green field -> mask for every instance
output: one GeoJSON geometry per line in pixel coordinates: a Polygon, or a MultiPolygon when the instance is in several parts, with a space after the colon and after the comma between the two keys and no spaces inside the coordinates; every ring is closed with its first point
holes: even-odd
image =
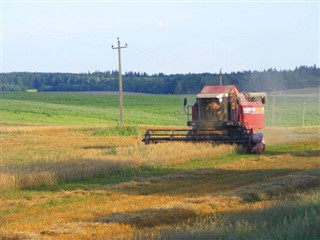
{"type": "MultiPolygon", "coordinates": [[[[2,104],[2,122],[28,123],[43,124],[66,125],[86,125],[109,124],[117,124],[119,116],[119,100],[117,95],[109,94],[79,93],[2,93],[1,106],[2,104]]],[[[183,96],[177,95],[124,95],[124,116],[125,124],[135,125],[139,124],[172,125],[181,125],[185,124],[186,118],[184,114],[182,103],[183,101],[183,96]]]]}
{"type": "Polygon", "coordinates": [[[293,126],[302,126],[303,118],[304,113],[304,126],[313,126],[320,125],[320,106],[319,95],[313,94],[302,94],[298,95],[292,94],[276,95],[274,99],[275,101],[274,108],[273,112],[273,96],[268,96],[269,100],[265,106],[266,124],[268,126],[286,126],[284,127],[293,126]],[[274,112],[274,123],[272,120],[274,112]]]}
{"type": "MultiPolygon", "coordinates": [[[[114,94],[90,93],[24,93],[16,92],[14,93],[1,93],[1,118],[2,122],[26,123],[60,125],[97,125],[104,124],[113,125],[118,123],[119,111],[118,96],[114,94]]],[[[183,101],[184,95],[154,95],[142,94],[131,95],[129,94],[124,96],[124,120],[126,125],[168,125],[185,126],[187,119],[183,109],[183,101]]],[[[319,125],[319,95],[307,93],[302,91],[304,94],[284,94],[275,96],[274,111],[273,108],[273,97],[269,95],[268,102],[265,107],[266,126],[302,126],[304,102],[305,104],[304,126],[310,126],[319,125]]],[[[195,95],[187,95],[188,103],[191,104],[195,102],[195,95]]]]}

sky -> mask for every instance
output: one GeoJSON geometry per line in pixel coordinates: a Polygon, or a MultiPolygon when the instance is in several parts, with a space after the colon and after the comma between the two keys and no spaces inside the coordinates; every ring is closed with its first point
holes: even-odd
{"type": "Polygon", "coordinates": [[[272,68],[279,70],[287,70],[303,65],[311,66],[315,64],[319,67],[319,57],[320,1],[314,1],[120,1],[71,1],[63,0],[53,1],[45,0],[29,1],[1,0],[1,72],[62,72],[81,73],[97,71],[110,71],[118,69],[118,52],[110,46],[117,46],[118,36],[122,46],[128,46],[121,49],[122,72],[137,72],[174,74],[179,73],[218,73],[220,69],[225,73],[249,70],[263,71],[272,68]]]}

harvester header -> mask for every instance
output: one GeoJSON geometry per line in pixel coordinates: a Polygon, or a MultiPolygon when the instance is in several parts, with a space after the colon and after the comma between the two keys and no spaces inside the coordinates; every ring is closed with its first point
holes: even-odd
{"type": "Polygon", "coordinates": [[[266,93],[262,92],[243,93],[234,85],[228,85],[222,86],[205,86],[196,97],[196,102],[192,105],[188,105],[186,97],[184,100],[184,108],[188,118],[187,125],[191,128],[187,130],[148,130],[145,134],[144,142],[147,144],[155,142],[170,141],[193,141],[197,142],[201,141],[221,143],[232,143],[241,144],[247,147],[248,151],[252,153],[262,153],[265,149],[264,137],[261,133],[257,133],[260,129],[264,128],[264,103],[266,103],[266,93]]]}

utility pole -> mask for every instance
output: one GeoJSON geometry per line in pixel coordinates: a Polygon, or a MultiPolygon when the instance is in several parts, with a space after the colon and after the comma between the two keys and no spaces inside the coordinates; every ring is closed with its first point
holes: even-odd
{"type": "Polygon", "coordinates": [[[306,102],[304,102],[303,107],[302,121],[302,126],[304,126],[305,120],[305,114],[306,102]]]}
{"type": "Polygon", "coordinates": [[[273,104],[272,109],[272,126],[274,126],[274,122],[275,118],[274,120],[275,115],[274,117],[275,113],[275,96],[276,92],[274,89],[273,94],[273,102],[272,106],[273,104]]]}
{"type": "Polygon", "coordinates": [[[114,47],[112,44],[112,49],[118,49],[118,57],[119,75],[119,96],[120,114],[120,128],[123,128],[123,99],[122,82],[121,64],[121,48],[127,48],[127,44],[124,45],[126,46],[120,46],[120,41],[118,36],[117,41],[117,47],[114,47]]]}
{"type": "Polygon", "coordinates": [[[222,85],[222,74],[223,76],[222,72],[222,68],[220,68],[220,85],[222,85]]]}

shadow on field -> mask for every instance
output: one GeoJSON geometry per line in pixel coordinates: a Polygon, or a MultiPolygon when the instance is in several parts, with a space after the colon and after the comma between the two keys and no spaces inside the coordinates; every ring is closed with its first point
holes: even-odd
{"type": "MultiPolygon", "coordinates": [[[[143,184],[134,185],[134,183],[128,183],[120,184],[118,190],[127,194],[151,194],[170,195],[175,194],[179,196],[184,195],[190,195],[179,202],[174,202],[166,204],[131,212],[124,212],[113,213],[101,218],[93,220],[98,222],[109,223],[129,224],[139,228],[144,227],[151,227],[184,223],[190,220],[194,221],[200,217],[204,220],[213,209],[230,201],[234,201],[234,196],[240,197],[244,202],[254,202],[264,200],[268,200],[278,196],[284,196],[290,193],[301,192],[320,188],[320,169],[311,169],[298,171],[294,170],[251,171],[213,170],[206,169],[192,172],[187,172],[150,179],[143,184]]],[[[270,211],[268,210],[261,210],[261,215],[257,211],[251,212],[243,212],[240,217],[252,224],[257,220],[265,219],[264,211],[270,211]],[[253,215],[258,214],[256,220],[252,220],[253,215]]],[[[295,206],[288,208],[285,204],[277,209],[276,208],[270,210],[275,217],[279,215],[280,208],[283,214],[290,213],[295,206]]],[[[239,212],[228,215],[228,219],[232,217],[239,218],[239,212]]],[[[272,222],[272,215],[269,220],[272,222]]],[[[235,218],[233,222],[237,222],[235,218]]]]}
{"type": "MultiPolygon", "coordinates": [[[[201,215],[196,218],[192,215],[183,218],[183,216],[175,222],[169,221],[171,212],[167,216],[164,221],[155,214],[153,218],[138,215],[149,211],[153,213],[153,209],[147,209],[143,211],[139,211],[129,214],[118,215],[116,219],[124,219],[129,216],[130,221],[113,221],[117,223],[123,223],[133,225],[137,227],[154,227],[158,226],[157,229],[149,229],[143,228],[134,233],[133,239],[249,239],[262,239],[318,239],[320,232],[318,225],[320,218],[320,208],[314,202],[318,193],[311,193],[308,198],[300,200],[288,200],[277,203],[269,207],[265,207],[259,210],[255,209],[243,211],[228,211],[223,213],[211,215],[201,215]],[[134,214],[139,221],[132,223],[134,214]],[[164,226],[173,223],[175,224],[171,227],[164,226]]],[[[110,214],[107,218],[112,218],[110,214]]]]}
{"type": "Polygon", "coordinates": [[[253,201],[269,199],[284,192],[289,192],[316,186],[320,186],[320,169],[310,169],[306,170],[286,169],[248,170],[242,171],[236,170],[214,169],[202,169],[200,170],[179,172],[165,175],[164,176],[147,178],[118,184],[112,188],[114,192],[119,192],[131,195],[161,195],[168,196],[168,195],[189,197],[200,196],[207,196],[209,195],[216,196],[224,192],[232,192],[239,196],[245,201],[253,201]]]}
{"type": "Polygon", "coordinates": [[[188,197],[212,195],[218,195],[222,192],[233,191],[246,201],[253,201],[265,198],[270,198],[275,195],[279,194],[283,190],[293,190],[315,185],[320,186],[320,168],[303,170],[291,169],[265,169],[243,170],[210,168],[194,170],[184,170],[165,168],[157,168],[145,169],[137,167],[135,161],[125,160],[109,160],[84,159],[80,160],[74,160],[50,162],[45,161],[32,163],[27,165],[5,166],[1,168],[1,189],[11,188],[43,191],[57,191],[63,189],[69,190],[80,189],[88,190],[93,189],[97,189],[128,194],[129,195],[145,195],[184,196],[188,197]]]}
{"type": "Polygon", "coordinates": [[[292,151],[288,152],[280,151],[267,150],[265,153],[265,155],[272,156],[277,156],[285,154],[288,154],[293,156],[302,157],[320,157],[320,150],[315,150],[297,151],[292,151]]]}
{"type": "Polygon", "coordinates": [[[189,219],[193,219],[197,218],[198,214],[196,210],[190,208],[186,205],[180,204],[181,205],[153,208],[149,208],[133,212],[121,213],[113,213],[109,215],[102,219],[97,220],[100,222],[109,223],[129,224],[137,227],[151,227],[168,224],[173,224],[185,221],[189,219]]]}
{"type": "Polygon", "coordinates": [[[300,152],[296,152],[292,155],[296,156],[309,157],[319,157],[320,160],[320,150],[306,150],[308,151],[300,152]]]}

